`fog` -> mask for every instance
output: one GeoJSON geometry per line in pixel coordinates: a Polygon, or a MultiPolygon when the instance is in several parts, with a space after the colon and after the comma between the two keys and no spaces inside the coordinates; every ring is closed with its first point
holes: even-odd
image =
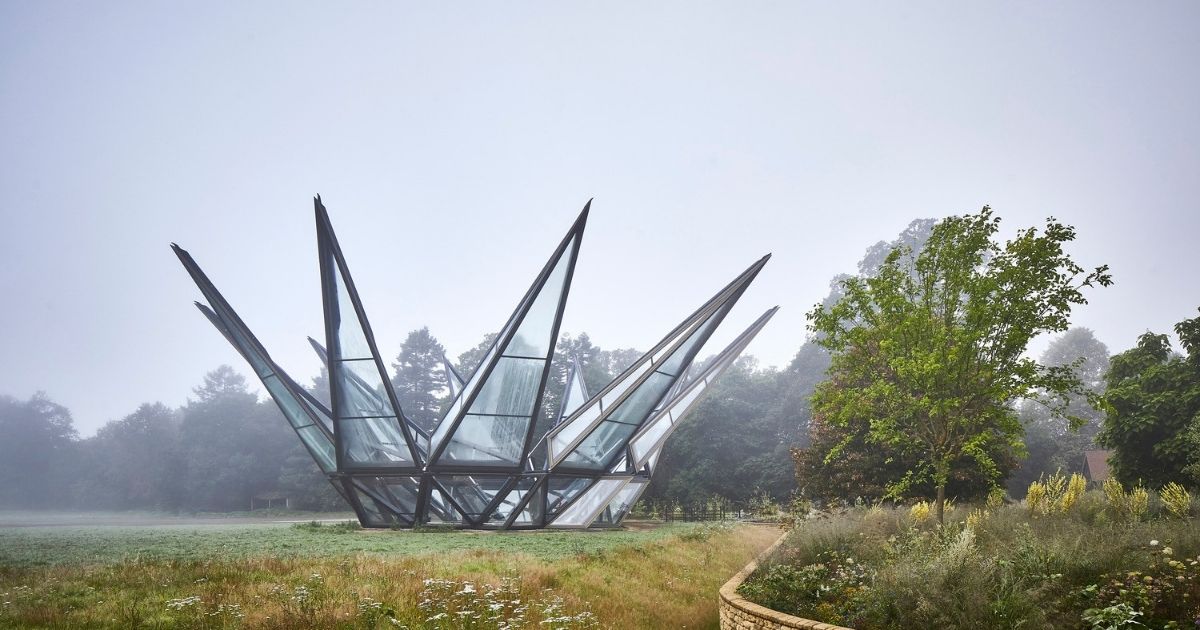
{"type": "Polygon", "coordinates": [[[775,255],[725,326],[731,335],[772,304],[783,308],[748,350],[765,365],[786,365],[806,338],[804,313],[877,241],[892,239],[915,218],[962,214],[992,204],[1009,234],[1053,216],[1079,229],[1070,253],[1084,266],[1110,265],[1116,281],[1072,314],[1115,354],[1195,313],[1200,289],[1193,259],[1200,193],[1200,78],[1193,66],[1200,53],[1196,3],[923,4],[675,3],[386,5],[357,7],[258,3],[232,6],[45,2],[0,5],[0,209],[1,393],[25,399],[40,389],[70,410],[83,436],[153,400],[178,407],[218,364],[252,374],[190,303],[200,296],[167,247],[174,240],[189,249],[279,362],[306,384],[319,367],[304,337],[323,335],[311,197],[319,192],[327,205],[385,357],[391,361],[408,331],[427,325],[454,357],[500,327],[581,206],[595,198],[562,330],[587,333],[603,348],[648,347],[741,269],[767,252],[775,255]]]}

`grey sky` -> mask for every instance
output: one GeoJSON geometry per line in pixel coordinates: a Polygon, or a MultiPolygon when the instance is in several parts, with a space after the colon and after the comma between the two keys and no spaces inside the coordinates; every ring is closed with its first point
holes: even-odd
{"type": "Polygon", "coordinates": [[[767,364],[784,365],[804,340],[804,312],[825,295],[830,276],[852,269],[868,244],[894,237],[912,218],[974,211],[987,202],[1005,219],[1006,234],[1052,215],[1079,228],[1074,254],[1083,265],[1111,264],[1117,285],[1093,293],[1073,322],[1090,327],[1116,352],[1148,328],[1162,333],[1200,307],[1194,245],[1200,230],[1200,3],[855,3],[688,3],[312,3],[99,3],[7,2],[0,6],[0,301],[0,392],[25,397],[40,389],[72,409],[84,435],[152,399],[180,405],[208,369],[240,360],[190,303],[200,295],[167,248],[173,240],[190,250],[279,361],[305,382],[318,368],[303,337],[323,333],[310,196],[322,193],[389,364],[406,332],[427,323],[454,356],[500,325],[587,198],[595,198],[563,330],[588,332],[601,347],[647,346],[763,252],[776,255],[726,324],[729,335],[775,303],[784,308],[749,350],[767,364]]]}

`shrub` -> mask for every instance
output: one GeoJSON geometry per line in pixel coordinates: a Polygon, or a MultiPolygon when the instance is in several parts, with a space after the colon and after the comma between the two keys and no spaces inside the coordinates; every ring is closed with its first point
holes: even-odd
{"type": "Polygon", "coordinates": [[[916,523],[920,524],[928,520],[931,515],[931,505],[925,501],[920,501],[910,507],[909,514],[910,518],[916,523]]]}
{"type": "Polygon", "coordinates": [[[1031,514],[1038,516],[1046,516],[1054,514],[1065,514],[1073,508],[1086,491],[1086,480],[1077,473],[1073,473],[1069,478],[1063,475],[1061,471],[1057,471],[1048,477],[1044,477],[1031,483],[1028,489],[1026,500],[1026,504],[1031,514]]]}
{"type": "Polygon", "coordinates": [[[1160,498],[1164,506],[1172,516],[1181,519],[1186,519],[1189,517],[1191,504],[1191,495],[1184,487],[1175,482],[1170,482],[1163,487],[1159,492],[1160,498]]]}

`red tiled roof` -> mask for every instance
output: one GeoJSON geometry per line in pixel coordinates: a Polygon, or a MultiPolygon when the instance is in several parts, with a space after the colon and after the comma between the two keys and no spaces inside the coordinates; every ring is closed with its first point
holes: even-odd
{"type": "Polygon", "coordinates": [[[1109,477],[1109,473],[1108,458],[1111,452],[1107,450],[1091,450],[1084,453],[1084,475],[1091,481],[1102,482],[1109,477]]]}

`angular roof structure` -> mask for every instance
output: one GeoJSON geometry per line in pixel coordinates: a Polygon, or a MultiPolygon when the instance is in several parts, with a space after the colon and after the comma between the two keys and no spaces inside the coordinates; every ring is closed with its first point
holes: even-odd
{"type": "Polygon", "coordinates": [[[590,206],[589,202],[555,248],[471,374],[463,377],[447,359],[442,359],[451,399],[431,431],[410,420],[401,408],[326,209],[318,196],[314,201],[325,322],[324,343],[309,339],[329,372],[328,406],[282,371],[189,254],[177,245],[171,246],[205,298],[195,305],[250,365],[320,469],[353,509],[364,527],[410,527],[423,524],[492,529],[618,527],[647,486],[666,440],[716,379],[726,370],[778,310],[770,308],[698,370],[690,369],[702,348],[768,260],[769,254],[750,265],[597,393],[589,394],[578,358],[572,357],[558,411],[550,418],[542,405],[590,206]]]}

